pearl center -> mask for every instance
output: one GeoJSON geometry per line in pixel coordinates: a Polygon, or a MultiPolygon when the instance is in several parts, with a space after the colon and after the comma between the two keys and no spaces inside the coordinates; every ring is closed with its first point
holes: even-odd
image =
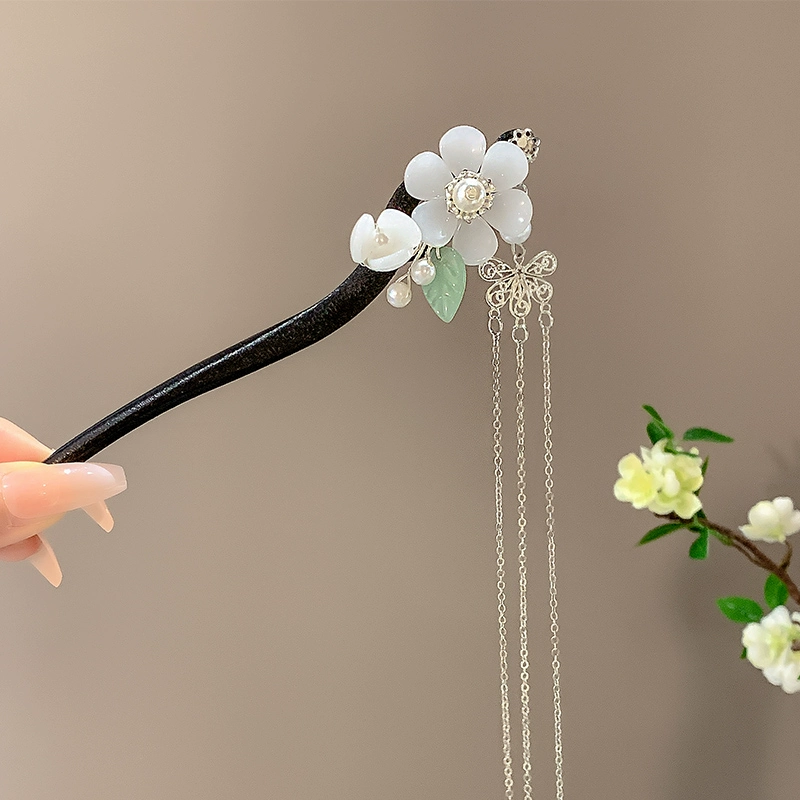
{"type": "Polygon", "coordinates": [[[469,222],[484,213],[492,204],[495,191],[491,181],[471,171],[465,170],[451,181],[445,188],[445,197],[448,211],[460,219],[469,222]]]}
{"type": "Polygon", "coordinates": [[[477,213],[484,205],[486,198],[486,189],[482,183],[477,178],[463,178],[457,182],[453,190],[453,202],[456,207],[463,212],[468,213],[477,213]]]}

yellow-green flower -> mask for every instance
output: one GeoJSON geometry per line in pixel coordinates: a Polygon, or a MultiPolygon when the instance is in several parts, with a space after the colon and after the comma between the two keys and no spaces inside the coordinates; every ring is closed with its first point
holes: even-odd
{"type": "Polygon", "coordinates": [[[630,453],[619,462],[620,478],[614,486],[615,497],[624,502],[631,502],[635,508],[648,508],[652,513],[664,515],[674,513],[684,519],[690,519],[703,507],[696,493],[703,484],[702,463],[695,447],[689,452],[670,453],[664,450],[669,441],[663,438],[650,449],[641,448],[642,460],[630,453]]]}
{"type": "Polygon", "coordinates": [[[642,461],[632,452],[621,459],[618,465],[618,471],[621,476],[614,485],[614,494],[617,499],[624,502],[630,502],[636,509],[646,508],[656,497],[658,489],[658,483],[656,478],[644,468],[642,461]]]}

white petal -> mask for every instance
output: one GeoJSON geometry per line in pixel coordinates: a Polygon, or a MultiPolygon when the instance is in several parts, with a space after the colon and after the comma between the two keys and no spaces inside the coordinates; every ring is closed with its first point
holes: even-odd
{"type": "Polygon", "coordinates": [[[483,218],[490,224],[497,229],[503,238],[519,236],[525,229],[530,227],[533,210],[532,204],[528,196],[524,191],[517,189],[512,189],[499,192],[495,195],[492,206],[484,213],[483,218]]]}
{"type": "Polygon", "coordinates": [[[412,217],[405,213],[396,209],[385,209],[376,220],[376,227],[389,238],[389,245],[398,248],[407,248],[416,249],[421,242],[421,232],[419,227],[412,217]]]}
{"type": "Polygon", "coordinates": [[[459,220],[447,211],[446,201],[443,197],[420,203],[412,212],[412,217],[421,230],[423,242],[432,246],[439,247],[446,245],[454,235],[459,220]]]}
{"type": "Polygon", "coordinates": [[[469,223],[463,223],[455,234],[453,241],[453,246],[462,256],[466,264],[471,265],[481,264],[493,256],[497,250],[498,244],[497,238],[493,230],[482,218],[478,217],[469,223]]]}
{"type": "Polygon", "coordinates": [[[800,510],[794,510],[790,516],[784,527],[784,532],[788,535],[796,533],[800,530],[800,510]]]}
{"type": "Polygon", "coordinates": [[[789,518],[793,509],[793,502],[791,498],[787,497],[776,497],[772,502],[779,515],[782,522],[788,521],[789,518]]]}
{"type": "Polygon", "coordinates": [[[416,155],[406,167],[404,178],[406,189],[411,196],[423,200],[428,200],[444,196],[444,187],[451,181],[453,176],[441,158],[433,152],[427,151],[416,155]]]}
{"type": "Polygon", "coordinates": [[[779,525],[780,521],[778,513],[772,503],[768,501],[760,501],[749,510],[748,519],[752,526],[764,528],[771,528],[779,525]]]}
{"type": "Polygon", "coordinates": [[[376,223],[376,229],[386,237],[386,241],[382,244],[377,244],[372,250],[366,262],[368,267],[377,271],[392,271],[409,261],[421,243],[421,232],[418,226],[410,216],[396,209],[386,209],[381,214],[376,223]]]}
{"type": "Polygon", "coordinates": [[[368,256],[372,248],[375,244],[375,219],[369,214],[363,214],[356,223],[351,233],[350,242],[350,249],[352,260],[358,264],[363,264],[368,256]]]}
{"type": "Polygon", "coordinates": [[[375,255],[368,258],[366,262],[366,266],[375,271],[382,272],[388,272],[396,270],[407,262],[414,256],[414,249],[406,249],[388,253],[385,255],[375,255]]]}
{"type": "Polygon", "coordinates": [[[516,236],[509,236],[511,237],[501,236],[505,241],[510,244],[521,244],[525,242],[529,237],[532,231],[532,226],[529,224],[523,232],[516,236]]]}
{"type": "MultiPolygon", "coordinates": [[[[486,140],[482,132],[471,126],[462,125],[452,128],[443,135],[439,144],[439,149],[443,160],[451,172],[455,175],[466,169],[477,173],[480,168],[486,151],[486,140]]],[[[511,145],[518,150],[517,145],[511,145]]]]}
{"type": "Polygon", "coordinates": [[[528,173],[529,164],[523,151],[516,145],[506,141],[500,141],[493,144],[486,153],[480,173],[484,177],[490,179],[498,192],[506,190],[518,185],[524,181],[528,173]]]}

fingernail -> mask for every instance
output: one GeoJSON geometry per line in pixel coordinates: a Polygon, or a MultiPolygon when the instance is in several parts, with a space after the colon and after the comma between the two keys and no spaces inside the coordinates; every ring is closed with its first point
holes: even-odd
{"type": "Polygon", "coordinates": [[[87,515],[101,527],[104,531],[109,532],[113,529],[114,520],[104,500],[99,502],[86,506],[83,509],[87,515]]]}
{"type": "Polygon", "coordinates": [[[62,581],[62,571],[54,552],[48,541],[43,537],[41,537],[41,547],[32,555],[27,559],[54,587],[58,587],[62,581]]]}
{"type": "Polygon", "coordinates": [[[117,465],[90,463],[73,463],[54,465],[37,465],[26,469],[14,470],[3,476],[0,489],[8,511],[17,518],[26,519],[56,514],[91,505],[122,492],[127,486],[124,470],[117,465]]]}

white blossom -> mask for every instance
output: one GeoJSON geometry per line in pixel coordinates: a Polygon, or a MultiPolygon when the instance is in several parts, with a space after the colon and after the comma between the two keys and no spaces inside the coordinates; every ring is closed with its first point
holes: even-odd
{"type": "Polygon", "coordinates": [[[522,243],[530,236],[533,208],[526,192],[517,187],[527,178],[529,162],[521,147],[509,141],[494,142],[487,150],[485,136],[474,127],[463,125],[451,129],[442,136],[439,145],[441,156],[429,151],[418,154],[409,163],[405,170],[404,181],[406,189],[412,197],[423,200],[411,214],[422,230],[423,242],[434,247],[442,247],[452,240],[453,246],[462,256],[466,264],[476,265],[487,261],[497,251],[498,241],[492,227],[498,230],[505,241],[512,243],[522,243]]]}
{"type": "Polygon", "coordinates": [[[792,498],[787,497],[778,497],[771,501],[760,501],[753,506],[748,513],[749,524],[740,526],[740,530],[750,539],[771,542],[785,542],[787,536],[800,531],[800,511],[794,509],[792,498]]]}
{"type": "Polygon", "coordinates": [[[385,272],[394,271],[407,262],[413,257],[420,245],[422,236],[419,226],[410,216],[396,209],[385,209],[376,220],[370,214],[363,214],[356,223],[351,233],[350,242],[351,257],[357,264],[363,264],[376,271],[385,272]]]}
{"type": "Polygon", "coordinates": [[[742,642],[747,651],[747,659],[756,667],[761,670],[769,682],[782,688],[786,693],[795,693],[800,691],[800,651],[793,650],[793,645],[800,640],[800,614],[796,612],[790,614],[786,606],[778,606],[757,623],[750,623],[743,629],[742,642]]]}

